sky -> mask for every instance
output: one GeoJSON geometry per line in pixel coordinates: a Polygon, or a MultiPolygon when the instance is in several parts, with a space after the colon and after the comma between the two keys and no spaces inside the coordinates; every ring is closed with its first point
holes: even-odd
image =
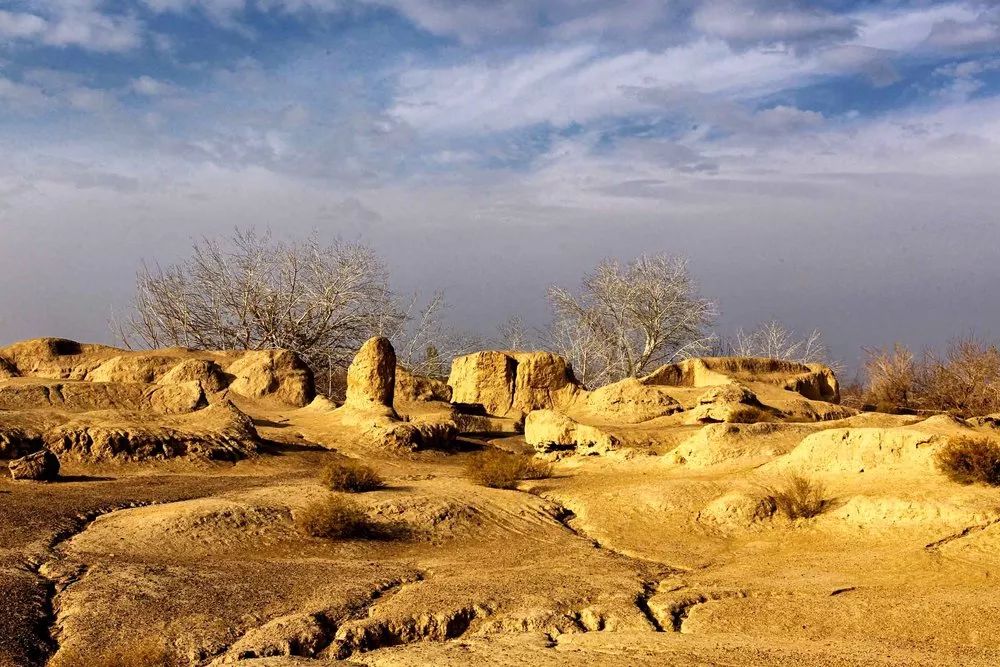
{"type": "Polygon", "coordinates": [[[455,325],[487,334],[514,313],[541,327],[548,317],[544,291],[549,284],[572,286],[601,259],[659,252],[687,256],[703,295],[718,301],[722,333],[775,318],[800,331],[821,328],[835,356],[854,365],[863,345],[939,345],[956,334],[1000,335],[1000,7],[997,1],[732,0],[509,0],[0,0],[0,344],[45,334],[112,343],[108,318],[128,307],[140,261],[168,264],[184,257],[195,238],[229,234],[235,225],[263,227],[292,238],[310,234],[369,243],[385,258],[400,293],[446,290],[455,325]]]}

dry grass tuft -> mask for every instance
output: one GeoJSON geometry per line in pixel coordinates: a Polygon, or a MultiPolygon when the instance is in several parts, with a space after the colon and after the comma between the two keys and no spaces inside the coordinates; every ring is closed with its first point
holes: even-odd
{"type": "Polygon", "coordinates": [[[332,539],[343,538],[364,538],[374,536],[377,531],[365,512],[358,504],[342,496],[330,495],[330,496],[313,502],[295,514],[295,523],[302,532],[313,537],[332,539]]]}
{"type": "Polygon", "coordinates": [[[552,476],[552,468],[551,464],[538,460],[527,454],[519,454],[491,448],[472,457],[466,467],[466,474],[477,483],[491,488],[510,489],[516,488],[518,481],[526,479],[544,479],[552,476]]]}
{"type": "Polygon", "coordinates": [[[992,486],[1000,486],[1000,446],[995,441],[980,437],[961,437],[952,440],[944,447],[937,452],[935,459],[938,468],[950,479],[961,484],[983,483],[992,486]]]}
{"type": "Polygon", "coordinates": [[[778,511],[791,519],[812,518],[823,512],[827,505],[826,490],[822,483],[794,473],[781,482],[779,486],[768,489],[768,493],[774,501],[778,511]]]}
{"type": "Polygon", "coordinates": [[[352,460],[330,462],[321,472],[321,480],[324,486],[333,491],[360,492],[375,490],[384,487],[384,482],[375,470],[368,466],[352,460]]]}
{"type": "Polygon", "coordinates": [[[727,418],[730,423],[747,424],[766,422],[771,421],[770,415],[765,411],[755,406],[749,405],[740,405],[732,410],[727,418]]]}

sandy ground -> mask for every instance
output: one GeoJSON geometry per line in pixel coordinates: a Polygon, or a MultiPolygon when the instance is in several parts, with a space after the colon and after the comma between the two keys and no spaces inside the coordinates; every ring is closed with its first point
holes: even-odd
{"type": "MultiPolygon", "coordinates": [[[[553,479],[523,482],[517,491],[474,486],[463,474],[464,462],[487,441],[466,440],[461,451],[378,457],[315,411],[256,409],[259,432],[272,442],[260,456],[235,464],[67,465],[58,484],[0,482],[0,665],[85,665],[97,646],[127,650],[159,636],[184,664],[556,665],[881,665],[998,664],[1000,545],[1000,492],[982,487],[959,487],[917,463],[875,456],[861,473],[805,438],[846,424],[788,425],[743,433],[677,426],[663,441],[680,442],[687,460],[653,450],[628,457],[569,457],[556,465],[553,479]],[[304,537],[294,529],[293,516],[306,503],[327,493],[317,482],[318,468],[342,455],[363,458],[385,476],[387,488],[354,496],[376,522],[391,529],[382,539],[329,541],[304,537]],[[720,497],[753,498],[809,445],[813,476],[827,485],[828,508],[815,519],[749,521],[710,509],[720,497]]],[[[914,420],[899,419],[882,425],[906,430],[914,420]]]]}

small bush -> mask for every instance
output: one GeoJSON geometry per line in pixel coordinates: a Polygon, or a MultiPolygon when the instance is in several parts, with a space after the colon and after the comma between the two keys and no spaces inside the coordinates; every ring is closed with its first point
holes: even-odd
{"type": "Polygon", "coordinates": [[[467,465],[466,470],[467,475],[476,482],[487,487],[505,489],[515,489],[518,481],[525,479],[544,479],[550,477],[552,473],[551,465],[526,454],[518,454],[496,449],[491,449],[473,456],[467,465]]]}
{"type": "Polygon", "coordinates": [[[750,424],[770,421],[770,415],[765,411],[755,406],[749,405],[740,405],[732,409],[728,416],[727,421],[731,423],[746,424],[750,424]]]}
{"type": "Polygon", "coordinates": [[[295,515],[295,523],[301,531],[309,536],[329,539],[359,537],[366,537],[374,534],[374,529],[365,512],[358,504],[346,498],[335,495],[312,502],[295,515]]]}
{"type": "Polygon", "coordinates": [[[330,462],[321,472],[321,480],[324,486],[334,491],[357,492],[363,492],[378,489],[384,486],[383,480],[373,468],[352,460],[330,462]]]}
{"type": "Polygon", "coordinates": [[[983,483],[993,486],[1000,486],[1000,446],[996,442],[986,438],[962,437],[950,441],[946,446],[939,450],[935,457],[938,468],[951,480],[963,484],[983,483]]]}
{"type": "Polygon", "coordinates": [[[827,504],[825,487],[820,483],[800,475],[790,475],[779,486],[769,489],[769,494],[773,499],[778,511],[791,519],[810,518],[819,515],[825,508],[827,504]]]}

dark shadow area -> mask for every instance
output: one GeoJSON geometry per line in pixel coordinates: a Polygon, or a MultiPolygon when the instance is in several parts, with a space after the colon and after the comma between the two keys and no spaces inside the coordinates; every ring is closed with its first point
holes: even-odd
{"type": "Polygon", "coordinates": [[[68,483],[73,482],[80,483],[116,481],[117,478],[104,476],[78,475],[62,475],[53,483],[68,483]]]}
{"type": "Polygon", "coordinates": [[[328,449],[318,444],[312,443],[303,444],[282,442],[271,440],[262,440],[258,446],[258,453],[263,454],[279,456],[285,454],[296,452],[333,452],[337,450],[328,449]]]}

